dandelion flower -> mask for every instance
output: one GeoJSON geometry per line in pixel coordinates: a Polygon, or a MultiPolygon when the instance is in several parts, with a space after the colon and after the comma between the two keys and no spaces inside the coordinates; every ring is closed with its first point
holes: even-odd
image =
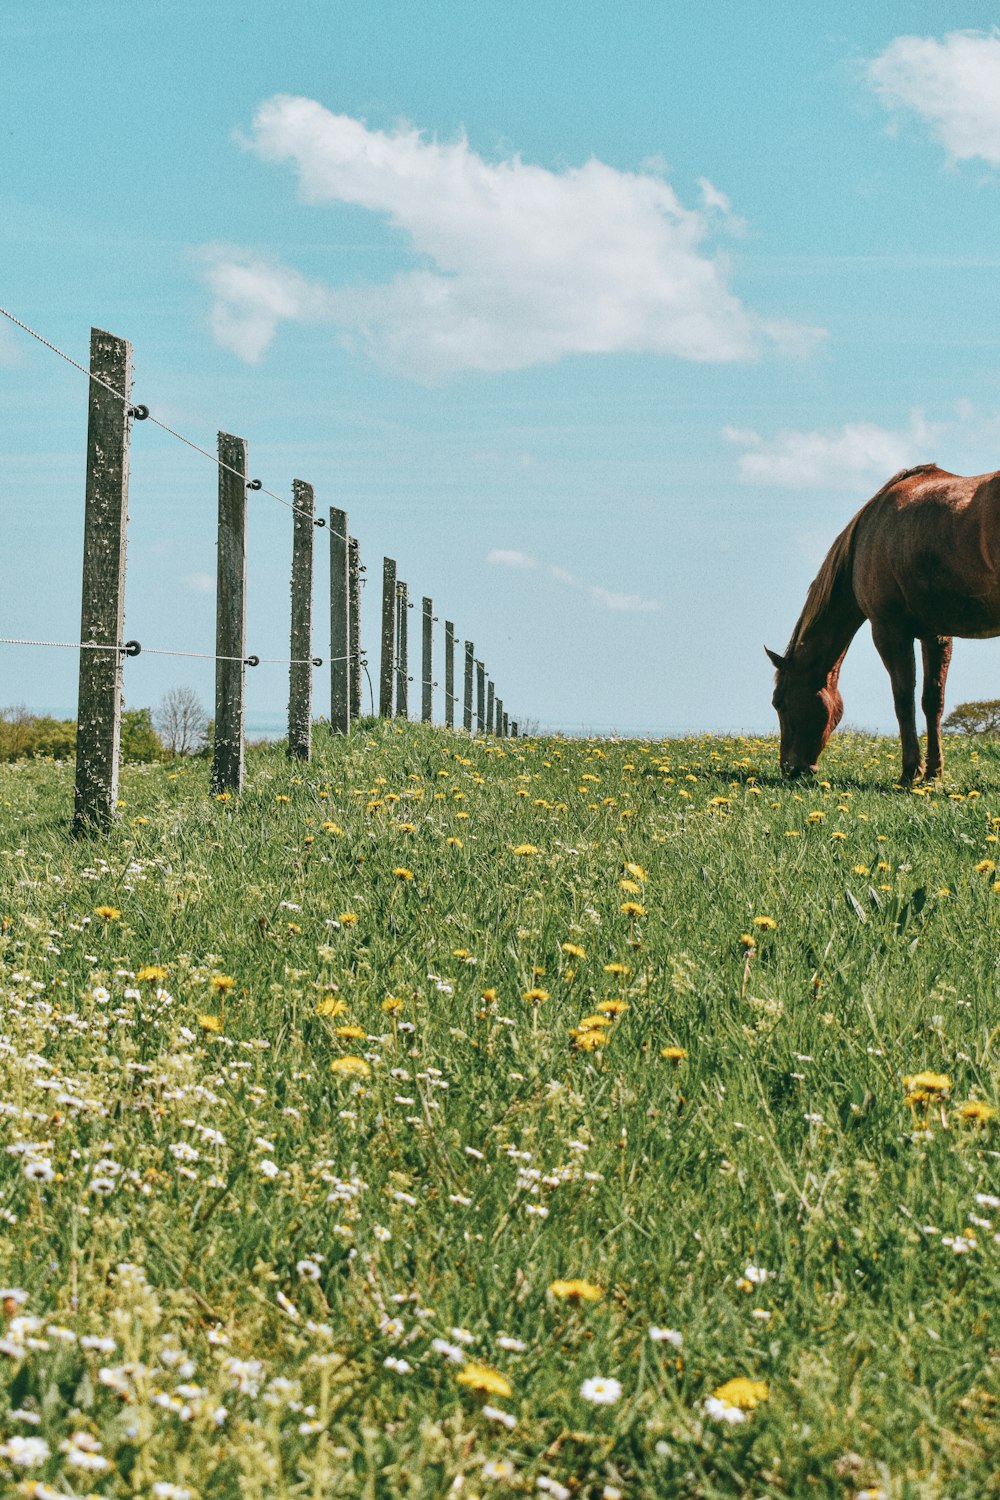
{"type": "Polygon", "coordinates": [[[198,1015],[198,1023],[201,1028],[206,1031],[216,1033],[221,1033],[223,1029],[223,1023],[221,1018],[217,1015],[208,1014],[198,1015]]]}
{"type": "Polygon", "coordinates": [[[925,1070],[916,1074],[903,1076],[903,1085],[909,1091],[910,1099],[915,1103],[947,1093],[952,1088],[952,1078],[946,1074],[925,1070]]]}
{"type": "Polygon", "coordinates": [[[560,945],[561,951],[572,957],[579,959],[586,959],[586,951],[582,946],[569,942],[564,942],[560,945]]]}
{"type": "Polygon", "coordinates": [[[403,1001],[397,997],[391,995],[384,998],[380,1007],[383,1012],[390,1014],[400,1012],[403,1008],[403,1001]]]}
{"type": "Polygon", "coordinates": [[[772,931],[777,929],[777,921],[772,917],[768,915],[758,915],[753,918],[752,925],[762,930],[772,931]]]}
{"type": "Polygon", "coordinates": [[[616,1015],[624,1013],[628,1008],[628,1003],[621,999],[613,998],[598,1002],[597,1006],[597,1010],[608,1015],[616,1015]]]}
{"type": "Polygon", "coordinates": [[[152,964],[141,967],[136,975],[137,982],[162,982],[166,980],[167,976],[167,970],[163,966],[152,964]]]}
{"type": "Polygon", "coordinates": [[[210,983],[212,988],[220,992],[227,991],[233,988],[236,982],[233,976],[223,974],[219,974],[212,977],[210,983]]]}
{"type": "Polygon", "coordinates": [[[344,1000],[333,994],[329,994],[322,997],[315,1009],[315,1014],[321,1016],[335,1016],[346,1013],[348,1007],[344,1000]]]}
{"type": "Polygon", "coordinates": [[[94,913],[106,921],[113,921],[120,920],[121,916],[121,911],[116,907],[109,905],[101,905],[94,908],[94,913]]]}
{"type": "Polygon", "coordinates": [[[512,847],[511,852],[520,856],[529,856],[539,853],[538,847],[528,843],[523,843],[512,847]]]}
{"type": "Polygon", "coordinates": [[[524,992],[523,998],[526,1002],[533,1003],[539,1003],[550,999],[550,993],[543,988],[534,987],[524,992]]]}
{"type": "Polygon", "coordinates": [[[550,1284],[548,1289],[551,1294],[561,1299],[578,1302],[583,1301],[596,1301],[601,1300],[604,1294],[602,1288],[585,1279],[572,1278],[570,1279],[557,1279],[550,1284]]]}
{"type": "Polygon", "coordinates": [[[688,1054],[686,1049],[677,1045],[670,1045],[661,1049],[661,1056],[669,1061],[678,1063],[686,1058],[688,1054]]]}
{"type": "Polygon", "coordinates": [[[606,1031],[596,1028],[588,1029],[574,1029],[570,1031],[574,1049],[578,1051],[598,1050],[607,1046],[610,1039],[609,1035],[606,1031]]]}
{"type": "Polygon", "coordinates": [[[506,1398],[512,1394],[513,1388],[509,1381],[499,1372],[488,1366],[471,1361],[455,1376],[457,1383],[464,1385],[475,1391],[506,1398]]]}
{"type": "Polygon", "coordinates": [[[741,1411],[753,1410],[761,1403],[769,1399],[769,1388],[767,1382],[752,1380],[746,1377],[734,1377],[714,1390],[712,1394],[715,1399],[741,1411]]]}
{"type": "Polygon", "coordinates": [[[623,866],[624,871],[638,881],[644,881],[648,878],[646,870],[639,864],[631,862],[626,862],[623,866]]]}
{"type": "Polygon", "coordinates": [[[639,917],[646,915],[646,908],[640,903],[636,901],[626,901],[622,903],[620,908],[623,914],[630,916],[639,917]]]}
{"type": "Polygon", "coordinates": [[[991,1119],[995,1117],[997,1112],[995,1108],[982,1100],[971,1100],[959,1105],[956,1110],[956,1117],[966,1122],[980,1125],[984,1125],[991,1119]]]}
{"type": "Polygon", "coordinates": [[[393,875],[404,882],[412,881],[414,877],[413,871],[406,867],[395,867],[393,870],[393,875]]]}
{"type": "Polygon", "coordinates": [[[331,1060],[330,1070],[333,1074],[343,1077],[356,1077],[360,1078],[369,1076],[371,1071],[369,1064],[362,1057],[348,1055],[331,1060]]]}
{"type": "Polygon", "coordinates": [[[334,821],[328,820],[323,822],[322,827],[323,831],[336,836],[344,836],[344,829],[334,821]]]}

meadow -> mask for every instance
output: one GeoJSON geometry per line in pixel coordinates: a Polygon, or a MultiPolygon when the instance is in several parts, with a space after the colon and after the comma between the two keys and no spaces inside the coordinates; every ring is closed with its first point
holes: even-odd
{"type": "Polygon", "coordinates": [[[69,840],[73,765],[49,761],[0,765],[0,1487],[10,1496],[154,1496],[161,1500],[308,1497],[836,1497],[922,1500],[1000,1495],[1000,1133],[998,1129],[1000,754],[989,741],[949,740],[945,783],[900,790],[896,742],[836,736],[813,783],[781,783],[773,739],[476,741],[427,726],[365,722],[345,741],[317,730],[314,762],[294,767],[277,747],[252,752],[243,796],[211,799],[204,762],[135,766],[123,772],[121,819],[107,839],[69,840]]]}

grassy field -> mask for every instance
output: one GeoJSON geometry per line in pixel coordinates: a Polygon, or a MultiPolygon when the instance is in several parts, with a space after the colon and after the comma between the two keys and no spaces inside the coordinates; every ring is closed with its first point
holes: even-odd
{"type": "Polygon", "coordinates": [[[0,1487],[4,1494],[186,1497],[655,1496],[979,1497],[1000,1494],[999,1171],[1000,753],[954,742],[944,786],[901,792],[896,742],[838,737],[813,784],[781,784],[773,740],[471,742],[432,728],[367,724],[296,771],[277,749],[254,752],[241,799],[211,800],[204,763],[134,768],[123,774],[121,822],[107,840],[69,841],[73,767],[49,763],[0,767],[0,1219],[0,1487]]]}

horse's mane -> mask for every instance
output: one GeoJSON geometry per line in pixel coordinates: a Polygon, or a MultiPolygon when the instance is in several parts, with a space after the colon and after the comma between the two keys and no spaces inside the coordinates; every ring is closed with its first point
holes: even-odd
{"type": "Polygon", "coordinates": [[[786,654],[793,652],[805,633],[825,611],[831,600],[835,586],[851,562],[854,541],[859,524],[873,506],[898,482],[913,475],[935,470],[938,465],[930,463],[906,468],[893,475],[855,515],[833,543],[809,589],[803,609],[795,628],[786,654]]]}

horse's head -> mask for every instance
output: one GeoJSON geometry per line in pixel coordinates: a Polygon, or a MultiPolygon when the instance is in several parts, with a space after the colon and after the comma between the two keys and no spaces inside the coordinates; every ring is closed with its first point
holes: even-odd
{"type": "Polygon", "coordinates": [[[797,662],[793,650],[784,658],[765,647],[766,653],[776,669],[775,687],[772,703],[778,714],[780,727],[780,746],[779,759],[782,773],[791,777],[815,773],[820,755],[843,714],[843,702],[833,673],[818,682],[806,663],[797,662]]]}

